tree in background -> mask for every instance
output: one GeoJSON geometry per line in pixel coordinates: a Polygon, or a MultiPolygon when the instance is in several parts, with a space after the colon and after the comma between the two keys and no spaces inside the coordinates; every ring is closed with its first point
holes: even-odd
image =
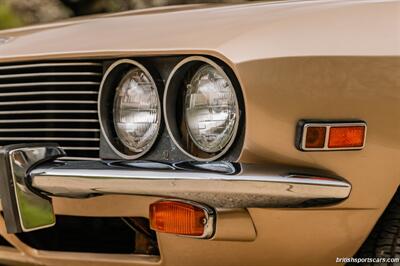
{"type": "Polygon", "coordinates": [[[22,24],[21,20],[17,17],[11,9],[10,6],[4,3],[0,3],[0,29],[4,29],[9,28],[21,26],[22,24]]]}
{"type": "Polygon", "coordinates": [[[4,10],[2,14],[0,11],[0,29],[25,25],[35,24],[36,23],[51,22],[56,20],[68,18],[74,14],[58,0],[0,0],[0,10],[4,10]]]}
{"type": "Polygon", "coordinates": [[[103,13],[121,11],[135,9],[139,9],[162,6],[171,5],[191,4],[206,3],[238,3],[247,1],[245,0],[60,0],[64,5],[68,7],[73,11],[75,15],[85,15],[97,13],[103,13]]]}
{"type": "Polygon", "coordinates": [[[159,6],[185,4],[208,3],[236,3],[248,1],[249,0],[0,0],[0,29],[9,28],[39,23],[50,22],[75,16],[122,11],[134,9],[139,9],[159,6]]]}

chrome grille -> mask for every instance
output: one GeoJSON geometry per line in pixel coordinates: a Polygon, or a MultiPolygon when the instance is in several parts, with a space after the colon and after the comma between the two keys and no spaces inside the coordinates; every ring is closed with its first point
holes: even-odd
{"type": "Polygon", "coordinates": [[[24,64],[0,65],[0,146],[9,144],[26,143],[55,142],[65,149],[68,159],[95,159],[99,157],[99,125],[97,111],[97,98],[102,75],[102,64],[97,62],[79,62],[45,62],[24,64]]]}

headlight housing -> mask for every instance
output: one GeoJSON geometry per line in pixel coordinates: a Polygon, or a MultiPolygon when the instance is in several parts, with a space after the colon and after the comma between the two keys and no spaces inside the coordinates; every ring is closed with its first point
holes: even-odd
{"type": "Polygon", "coordinates": [[[136,153],[140,153],[149,149],[156,139],[161,119],[160,103],[156,86],[151,77],[138,67],[133,67],[123,78],[116,89],[113,111],[114,123],[115,130],[122,143],[129,149],[136,153]]]}
{"type": "Polygon", "coordinates": [[[184,115],[188,132],[195,145],[200,149],[208,153],[213,153],[221,151],[228,143],[234,133],[238,121],[239,113],[238,104],[233,86],[229,79],[225,75],[209,64],[205,64],[196,71],[187,87],[184,106],[184,115]]]}
{"type": "Polygon", "coordinates": [[[101,130],[110,148],[120,157],[128,159],[135,159],[141,156],[150,150],[157,138],[161,122],[161,106],[157,86],[151,74],[144,66],[137,62],[129,59],[121,59],[112,64],[106,72],[102,82],[99,97],[99,111],[101,130]]]}
{"type": "MultiPolygon", "coordinates": [[[[166,89],[164,96],[164,112],[166,125],[171,138],[180,150],[185,154],[193,159],[200,161],[210,161],[218,159],[229,151],[235,142],[239,127],[239,123],[243,126],[244,121],[241,117],[243,104],[241,96],[240,87],[232,71],[224,64],[218,60],[214,61],[208,58],[200,56],[193,56],[185,59],[178,63],[172,71],[167,82],[166,89]]],[[[236,153],[237,149],[232,149],[225,158],[231,160],[230,154],[236,153]]],[[[240,142],[244,131],[240,130],[240,142]]]]}

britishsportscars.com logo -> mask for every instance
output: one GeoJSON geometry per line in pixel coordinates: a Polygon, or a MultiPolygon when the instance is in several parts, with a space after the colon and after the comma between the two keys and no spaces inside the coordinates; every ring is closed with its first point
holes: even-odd
{"type": "Polygon", "coordinates": [[[339,263],[398,263],[400,262],[400,258],[358,258],[348,257],[344,257],[342,258],[336,258],[336,262],[339,263]]]}

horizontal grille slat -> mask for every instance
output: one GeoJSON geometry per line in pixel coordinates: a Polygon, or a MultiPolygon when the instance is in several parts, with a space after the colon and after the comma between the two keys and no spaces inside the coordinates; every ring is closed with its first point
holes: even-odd
{"type": "Polygon", "coordinates": [[[103,66],[101,62],[74,61],[64,61],[60,62],[47,62],[6,64],[0,65],[0,146],[18,143],[35,143],[55,142],[65,149],[67,155],[66,159],[95,160],[99,159],[100,130],[97,112],[97,97],[103,73],[103,66]]]}
{"type": "Polygon", "coordinates": [[[53,67],[65,67],[70,66],[74,67],[79,66],[97,66],[101,67],[102,65],[101,63],[89,62],[71,62],[59,63],[55,63],[51,62],[53,63],[46,63],[28,64],[12,65],[4,66],[0,66],[0,71],[3,70],[25,69],[34,68],[53,67]]]}
{"type": "Polygon", "coordinates": [[[87,128],[81,128],[83,129],[77,128],[5,128],[0,128],[0,132],[97,132],[101,131],[99,129],[87,128]]]}
{"type": "Polygon", "coordinates": [[[101,76],[101,73],[91,72],[50,72],[48,73],[34,73],[16,74],[12,74],[4,75],[0,76],[0,80],[5,79],[25,78],[47,77],[57,77],[76,76],[101,76]]]}
{"type": "Polygon", "coordinates": [[[34,83],[36,82],[22,83],[12,83],[0,84],[0,89],[3,88],[13,88],[30,87],[34,87],[53,86],[84,86],[82,85],[91,86],[96,86],[100,85],[100,82],[80,82],[82,81],[76,82],[66,82],[62,81],[60,82],[40,82],[34,83]]]}
{"type": "Polygon", "coordinates": [[[10,111],[0,111],[0,115],[7,114],[5,115],[14,114],[59,114],[97,114],[97,110],[12,110],[10,111]]]}
{"type": "Polygon", "coordinates": [[[99,147],[60,147],[63,148],[65,150],[99,150],[99,147]]]}
{"type": "MultiPolygon", "coordinates": [[[[71,138],[53,137],[30,137],[29,139],[31,140],[38,141],[42,140],[47,141],[58,141],[56,140],[63,141],[99,141],[99,138],[71,138]]],[[[5,140],[7,141],[12,140],[16,140],[24,142],[26,142],[27,138],[25,137],[0,137],[0,140],[5,140]]]]}
{"type": "Polygon", "coordinates": [[[0,106],[7,105],[26,105],[45,104],[97,104],[97,101],[73,101],[55,100],[41,100],[37,101],[14,101],[4,102],[0,102],[0,106]]]}
{"type": "Polygon", "coordinates": [[[31,91],[29,92],[16,92],[4,93],[0,93],[0,97],[23,96],[42,95],[53,95],[78,94],[98,94],[98,91],[31,91]]]}
{"type": "Polygon", "coordinates": [[[48,122],[57,123],[72,122],[76,123],[89,122],[98,122],[98,119],[10,119],[6,120],[0,120],[0,124],[3,123],[37,123],[48,122]]]}

